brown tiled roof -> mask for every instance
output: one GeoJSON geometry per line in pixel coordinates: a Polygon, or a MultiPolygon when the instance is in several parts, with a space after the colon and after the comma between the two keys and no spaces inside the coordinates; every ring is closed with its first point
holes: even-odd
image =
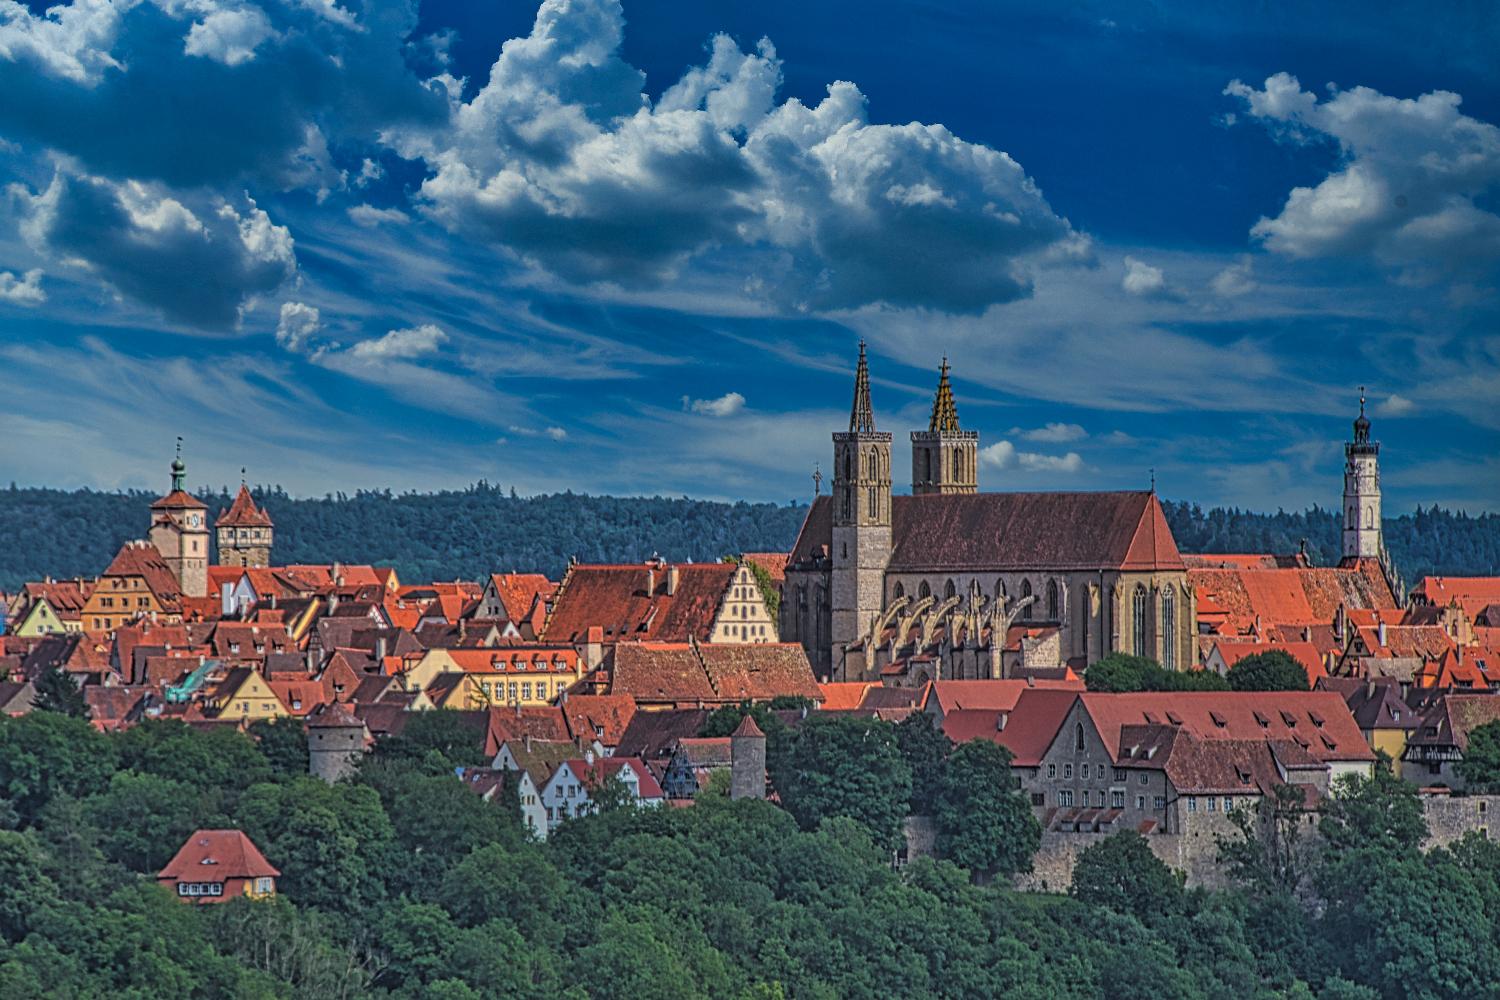
{"type": "Polygon", "coordinates": [[[171,613],[180,613],[180,587],[177,578],[154,545],[145,541],[130,541],[123,545],[101,577],[141,577],[165,611],[171,613]]]}
{"type": "Polygon", "coordinates": [[[616,748],[616,753],[653,760],[670,754],[671,747],[681,738],[698,736],[711,713],[707,709],[690,708],[686,709],[636,712],[616,748]]]}
{"type": "Polygon", "coordinates": [[[546,621],[543,637],[549,641],[582,642],[591,626],[603,627],[605,643],[647,640],[685,643],[690,637],[702,641],[708,639],[715,617],[737,567],[728,563],[673,564],[639,564],[623,565],[573,565],[558,590],[552,612],[546,621]],[[667,595],[669,570],[677,570],[676,592],[667,595]],[[648,581],[652,581],[652,593],[647,593],[648,581]]]}
{"type": "Polygon", "coordinates": [[[565,740],[522,739],[506,742],[518,766],[529,775],[534,785],[540,790],[563,763],[578,756],[578,747],[573,742],[565,740]]]}
{"type": "MultiPolygon", "coordinates": [[[[892,497],[892,571],[984,571],[1046,569],[1182,569],[1184,564],[1154,492],[1058,492],[1054,493],[992,493],[892,497]]],[[[826,553],[831,542],[831,497],[815,499],[791,556],[792,564],[803,564],[826,553]]]]}
{"type": "Polygon", "coordinates": [[[1355,678],[1324,677],[1318,683],[1319,689],[1334,690],[1343,696],[1361,730],[1411,730],[1420,723],[1420,715],[1402,700],[1400,686],[1396,681],[1388,678],[1369,679],[1355,678]]]}
{"type": "Polygon", "coordinates": [[[28,605],[44,597],[54,612],[63,620],[77,620],[90,592],[93,588],[93,583],[77,580],[25,583],[24,592],[28,599],[28,605]]]}
{"type": "Polygon", "coordinates": [[[628,693],[598,695],[567,695],[559,705],[566,719],[570,731],[575,738],[587,741],[597,738],[604,747],[616,747],[636,714],[635,700],[628,693]]]}
{"type": "Polygon", "coordinates": [[[531,574],[511,573],[507,574],[492,574],[490,578],[508,620],[519,623],[528,615],[537,596],[555,590],[557,585],[542,574],[531,574]]]}
{"type": "Polygon", "coordinates": [[[162,880],[187,881],[219,881],[236,878],[276,877],[281,873],[266,860],[253,842],[240,830],[199,830],[193,834],[161,871],[157,877],[162,880]]]}
{"type": "Polygon", "coordinates": [[[181,490],[175,490],[155,501],[150,506],[151,510],[164,509],[207,509],[207,505],[190,494],[181,490]]]}
{"type": "Polygon", "coordinates": [[[790,556],[787,552],[747,552],[742,554],[742,558],[746,561],[754,564],[765,570],[774,585],[779,586],[785,582],[785,572],[790,556]]]}
{"type": "Polygon", "coordinates": [[[334,703],[321,707],[308,717],[307,724],[308,728],[350,728],[361,727],[365,724],[358,718],[345,706],[337,703],[334,703]]]}
{"type": "Polygon", "coordinates": [[[266,511],[256,505],[246,485],[242,484],[231,506],[216,519],[215,527],[273,527],[273,522],[266,511]]]}
{"type": "Polygon", "coordinates": [[[498,750],[500,745],[508,741],[524,739],[528,735],[537,740],[569,741],[570,737],[565,716],[557,706],[513,706],[502,708],[495,708],[473,713],[465,712],[461,715],[481,715],[485,722],[485,753],[492,757],[498,750]]]}
{"type": "Polygon", "coordinates": [[[655,643],[620,643],[613,648],[610,672],[610,694],[629,694],[639,703],[690,705],[736,703],[746,700],[767,701],[781,695],[803,696],[817,701],[822,697],[802,647],[796,643],[724,644],[655,643]]]}
{"type": "Polygon", "coordinates": [[[1205,606],[1226,616],[1220,633],[1245,634],[1258,620],[1264,625],[1325,625],[1332,622],[1340,606],[1350,609],[1396,609],[1395,599],[1377,562],[1364,559],[1349,567],[1253,569],[1241,568],[1219,569],[1189,568],[1188,583],[1197,591],[1201,610],[1205,606]]]}
{"type": "Polygon", "coordinates": [[[1467,748],[1470,731],[1480,725],[1500,719],[1500,696],[1488,694],[1463,694],[1451,693],[1441,697],[1424,716],[1420,726],[1410,735],[1408,743],[1414,745],[1455,746],[1461,751],[1467,748]]]}
{"type": "MultiPolygon", "coordinates": [[[[731,750],[732,746],[730,737],[685,737],[677,741],[675,756],[682,755],[691,767],[728,767],[732,762],[731,750]]],[[[754,723],[748,715],[744,718],[754,723]]],[[[738,732],[734,735],[745,735],[738,732]]],[[[742,720],[741,727],[745,726],[742,720]]]]}

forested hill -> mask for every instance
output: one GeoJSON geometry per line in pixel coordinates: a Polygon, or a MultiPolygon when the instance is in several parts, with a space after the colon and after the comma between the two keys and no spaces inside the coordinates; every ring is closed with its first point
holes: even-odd
{"type": "MultiPolygon", "coordinates": [[[[673,559],[709,560],[740,551],[786,551],[793,543],[806,511],[804,506],[742,503],[730,504],[681,498],[624,498],[563,494],[525,497],[482,483],[464,490],[425,494],[362,493],[296,500],[278,489],[256,492],[257,501],[267,505],[276,523],[275,558],[280,563],[345,561],[395,566],[404,580],[477,579],[492,571],[540,571],[558,579],[573,555],[584,561],[635,561],[657,553],[673,559]]],[[[13,589],[25,580],[99,574],[123,541],[145,535],[152,493],[112,493],[11,487],[0,491],[0,589],[13,589]]],[[[1337,513],[1314,508],[1303,513],[1268,515],[1166,503],[1170,525],[1183,551],[1294,552],[1303,538],[1319,564],[1335,562],[1340,548],[1337,513]]],[[[1434,508],[1386,521],[1387,544],[1408,582],[1425,573],[1488,574],[1500,573],[1500,517],[1454,514],[1434,508]]],[[[202,489],[197,492],[215,515],[231,503],[227,491],[202,489]]]]}

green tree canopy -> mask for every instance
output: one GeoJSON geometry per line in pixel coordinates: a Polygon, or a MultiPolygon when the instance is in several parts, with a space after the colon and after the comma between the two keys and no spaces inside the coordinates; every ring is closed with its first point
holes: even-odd
{"type": "Polygon", "coordinates": [[[1184,904],[1183,880],[1154,854],[1143,836],[1131,829],[1113,835],[1083,851],[1075,864],[1070,894],[1084,902],[1134,916],[1148,922],[1162,914],[1177,913],[1184,904]]]}
{"type": "Polygon", "coordinates": [[[1469,731],[1467,746],[1460,761],[1455,766],[1471,792],[1494,793],[1500,786],[1500,721],[1490,721],[1475,727],[1469,731]]]}
{"type": "Polygon", "coordinates": [[[1284,650],[1271,650],[1242,657],[1230,667],[1227,674],[1227,680],[1231,689],[1237,691],[1307,691],[1310,687],[1307,672],[1304,666],[1284,650]]]}
{"type": "Polygon", "coordinates": [[[845,816],[863,823],[882,847],[894,851],[902,839],[902,824],[910,802],[912,774],[896,742],[893,725],[878,720],[813,713],[796,729],[785,754],[769,755],[772,780],[785,806],[805,829],[812,829],[828,817],[845,816]]]}
{"type": "Polygon", "coordinates": [[[938,851],[945,857],[979,874],[1009,874],[1031,870],[1031,859],[1040,844],[1041,829],[1029,803],[1018,788],[1010,770],[1011,753],[991,741],[975,739],[958,745],[948,756],[941,774],[935,808],[938,851]]]}

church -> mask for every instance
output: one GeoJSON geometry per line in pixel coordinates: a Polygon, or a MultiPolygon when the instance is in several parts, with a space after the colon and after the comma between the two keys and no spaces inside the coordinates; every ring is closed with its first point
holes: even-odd
{"type": "MultiPolygon", "coordinates": [[[[979,493],[977,479],[979,434],[961,429],[945,362],[942,367],[927,429],[911,432],[911,495],[892,495],[892,434],[876,428],[865,347],[861,343],[849,428],[835,433],[832,495],[816,496],[788,560],[780,618],[781,639],[801,643],[820,679],[916,684],[929,680],[1001,678],[1026,670],[1082,668],[1115,651],[1151,657],[1170,669],[1187,669],[1198,664],[1197,596],[1155,491],[979,493]]],[[[1346,466],[1344,563],[1378,559],[1381,552],[1378,471],[1362,406],[1346,466]]]]}

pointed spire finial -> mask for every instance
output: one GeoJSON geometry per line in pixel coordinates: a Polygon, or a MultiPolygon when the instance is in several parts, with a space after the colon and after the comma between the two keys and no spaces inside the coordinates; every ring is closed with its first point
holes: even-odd
{"type": "Polygon", "coordinates": [[[850,433],[872,432],[876,430],[871,402],[866,347],[865,341],[861,340],[859,344],[859,354],[856,375],[856,384],[850,422],[850,433]]]}
{"type": "Polygon", "coordinates": [[[1365,386],[1361,385],[1360,388],[1360,415],[1363,416],[1365,411],[1366,397],[1366,391],[1365,386]]]}
{"type": "Polygon", "coordinates": [[[1154,467],[1149,469],[1150,487],[1150,492],[1155,493],[1156,487],[1156,480],[1154,467]]]}
{"type": "Polygon", "coordinates": [[[821,484],[823,477],[819,465],[815,463],[815,468],[812,477],[815,489],[815,498],[821,495],[821,484]]]}
{"type": "Polygon", "coordinates": [[[940,366],[940,378],[934,400],[928,431],[945,432],[956,432],[960,430],[958,417],[949,379],[949,366],[945,355],[940,366]]]}
{"type": "Polygon", "coordinates": [[[176,454],[171,465],[172,481],[172,488],[173,492],[184,490],[185,476],[185,465],[181,458],[183,440],[182,436],[176,436],[176,454]]]}

